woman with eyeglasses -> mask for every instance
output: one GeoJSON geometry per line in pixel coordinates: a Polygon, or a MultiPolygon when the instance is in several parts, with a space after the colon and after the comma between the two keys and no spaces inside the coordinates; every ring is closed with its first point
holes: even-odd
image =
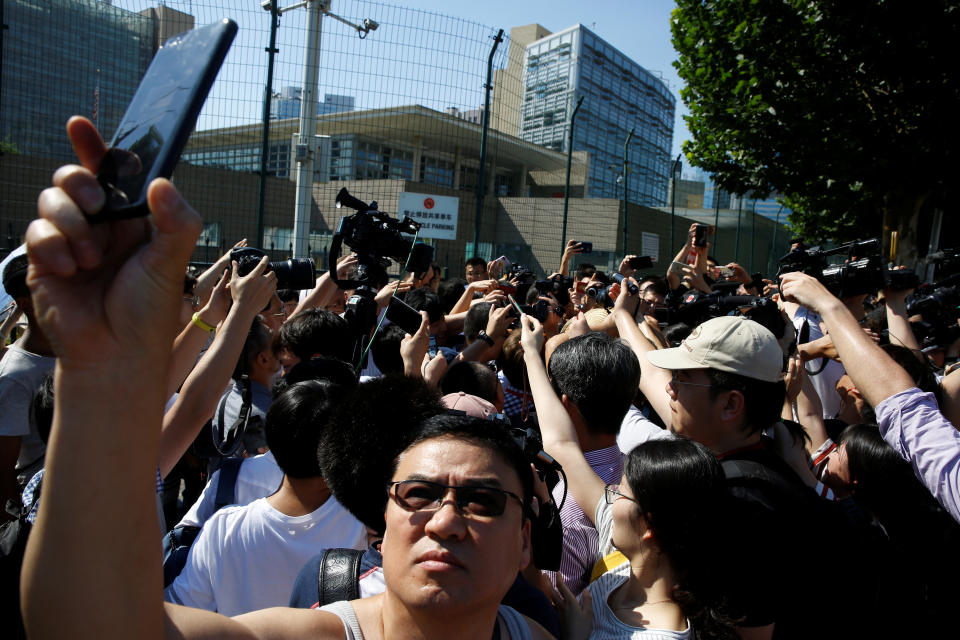
{"type": "Polygon", "coordinates": [[[722,612],[722,589],[715,566],[721,551],[716,541],[725,490],[723,470],[714,456],[703,445],[684,439],[648,441],[637,446],[626,456],[621,483],[606,486],[585,460],[573,423],[552,388],[539,353],[543,329],[534,317],[522,317],[522,341],[530,383],[540,422],[545,450],[565,468],[570,493],[598,529],[601,564],[614,567],[594,581],[582,594],[580,603],[561,581],[554,597],[564,617],[568,638],[644,638],[671,639],[736,637],[730,620],[722,612]]]}

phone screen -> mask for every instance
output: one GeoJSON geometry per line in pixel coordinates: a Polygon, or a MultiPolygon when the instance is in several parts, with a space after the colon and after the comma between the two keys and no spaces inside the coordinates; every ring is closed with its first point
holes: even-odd
{"type": "Polygon", "coordinates": [[[237,24],[229,20],[223,21],[173,37],[158,50],[124,115],[110,144],[111,150],[104,159],[97,175],[108,196],[106,211],[119,218],[146,214],[146,188],[155,177],[169,177],[195,124],[203,103],[237,31],[237,24]]]}

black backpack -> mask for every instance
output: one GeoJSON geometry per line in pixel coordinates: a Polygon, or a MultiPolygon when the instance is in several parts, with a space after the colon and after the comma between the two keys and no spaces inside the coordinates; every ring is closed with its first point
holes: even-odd
{"type": "MultiPolygon", "coordinates": [[[[175,527],[163,537],[163,565],[164,587],[169,586],[180,573],[185,565],[190,549],[200,532],[201,527],[191,526],[175,527]]],[[[227,505],[235,503],[235,489],[238,473],[244,458],[225,458],[221,467],[215,501],[215,512],[227,505]]]]}
{"type": "MultiPolygon", "coordinates": [[[[0,594],[4,594],[0,599],[0,620],[4,621],[2,627],[11,630],[11,640],[25,639],[26,635],[20,611],[19,585],[25,549],[32,526],[26,519],[32,505],[17,505],[12,499],[6,506],[6,511],[15,518],[0,525],[0,594]]],[[[39,500],[42,483],[42,478],[34,491],[33,505],[39,500]]]]}

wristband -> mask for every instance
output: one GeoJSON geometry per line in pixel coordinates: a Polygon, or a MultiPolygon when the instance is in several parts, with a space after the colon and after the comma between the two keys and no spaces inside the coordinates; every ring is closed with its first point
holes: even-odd
{"type": "Polygon", "coordinates": [[[209,324],[202,320],[199,316],[199,312],[194,312],[192,319],[192,324],[208,332],[212,333],[215,331],[216,327],[209,324]]]}
{"type": "Polygon", "coordinates": [[[485,330],[480,330],[477,337],[488,344],[488,346],[493,347],[495,343],[494,339],[489,336],[485,330]]]}

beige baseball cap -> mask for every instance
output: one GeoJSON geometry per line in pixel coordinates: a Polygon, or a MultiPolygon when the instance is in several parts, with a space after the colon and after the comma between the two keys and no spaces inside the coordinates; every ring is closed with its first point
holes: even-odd
{"type": "Polygon", "coordinates": [[[762,325],[743,316],[724,316],[711,319],[698,326],[678,347],[647,352],[648,361],[658,367],[668,369],[710,368],[768,382],[775,382],[782,379],[783,363],[783,353],[774,335],[762,325]]]}

